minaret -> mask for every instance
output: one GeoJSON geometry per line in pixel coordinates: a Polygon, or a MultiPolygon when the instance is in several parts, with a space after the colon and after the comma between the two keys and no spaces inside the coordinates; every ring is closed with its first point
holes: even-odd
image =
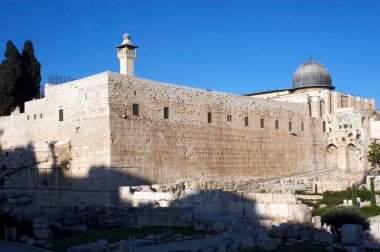
{"type": "Polygon", "coordinates": [[[125,33],[123,36],[123,41],[121,45],[116,46],[117,50],[117,55],[120,61],[120,73],[129,76],[134,76],[134,62],[136,55],[136,50],[137,46],[131,44],[131,38],[129,34],[125,33]]]}

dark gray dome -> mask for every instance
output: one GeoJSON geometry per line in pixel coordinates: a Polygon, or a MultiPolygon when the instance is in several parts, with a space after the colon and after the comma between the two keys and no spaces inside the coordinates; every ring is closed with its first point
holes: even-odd
{"type": "Polygon", "coordinates": [[[314,61],[308,61],[298,67],[293,76],[292,82],[293,88],[314,87],[327,87],[333,89],[331,76],[328,70],[325,66],[318,62],[314,61]]]}

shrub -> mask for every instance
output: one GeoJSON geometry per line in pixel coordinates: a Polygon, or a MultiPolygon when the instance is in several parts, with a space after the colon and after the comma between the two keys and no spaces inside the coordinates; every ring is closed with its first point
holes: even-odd
{"type": "Polygon", "coordinates": [[[367,230],[369,227],[369,223],[367,220],[367,216],[355,207],[346,207],[336,206],[329,209],[326,209],[322,214],[321,219],[322,223],[325,223],[339,230],[344,224],[357,224],[362,225],[364,230],[367,230]]]}

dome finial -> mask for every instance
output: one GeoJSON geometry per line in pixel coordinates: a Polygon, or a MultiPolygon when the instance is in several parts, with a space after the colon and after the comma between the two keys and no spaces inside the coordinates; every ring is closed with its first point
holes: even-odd
{"type": "Polygon", "coordinates": [[[310,58],[309,62],[312,62],[312,52],[310,50],[310,55],[309,58],[310,56],[309,60],[310,58]]]}

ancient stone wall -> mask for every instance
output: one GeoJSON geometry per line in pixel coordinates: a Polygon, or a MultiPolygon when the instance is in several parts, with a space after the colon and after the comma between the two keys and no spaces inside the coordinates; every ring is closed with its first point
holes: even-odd
{"type": "Polygon", "coordinates": [[[307,205],[297,204],[296,196],[291,194],[254,193],[252,192],[228,192],[215,189],[198,190],[190,189],[184,190],[180,196],[174,194],[170,192],[137,191],[133,192],[130,187],[121,187],[119,191],[121,202],[129,206],[137,207],[148,206],[175,208],[187,208],[191,211],[194,219],[228,219],[228,216],[234,216],[240,218],[245,218],[253,220],[262,219],[270,220],[278,224],[284,222],[291,221],[299,223],[311,223],[311,211],[307,205]]]}
{"type": "Polygon", "coordinates": [[[109,116],[107,87],[108,81],[107,74],[99,74],[87,78],[59,85],[46,85],[45,90],[45,98],[25,103],[25,113],[0,118],[0,166],[8,171],[14,171],[14,175],[6,176],[3,189],[23,190],[25,189],[41,191],[41,202],[47,203],[56,201],[64,204],[79,200],[80,195],[74,196],[64,192],[72,190],[73,194],[79,190],[84,191],[109,191],[110,186],[102,171],[104,167],[109,167],[109,116]]]}
{"type": "Polygon", "coordinates": [[[300,173],[313,170],[323,169],[325,164],[322,125],[321,121],[309,118],[307,105],[272,101],[185,87],[136,78],[131,78],[115,73],[109,73],[109,80],[111,148],[111,166],[155,183],[173,182],[181,178],[241,178],[252,177],[265,179],[300,173]],[[133,114],[133,106],[138,106],[138,113],[133,114]],[[165,107],[169,118],[165,119],[165,107]],[[279,126],[276,130],[276,119],[279,126]]]}
{"type": "Polygon", "coordinates": [[[0,167],[5,169],[23,167],[22,172],[17,172],[5,182],[5,189],[20,190],[28,189],[36,193],[37,202],[57,202],[63,204],[110,202],[118,202],[118,186],[174,182],[181,178],[214,179],[240,179],[249,178],[260,181],[325,169],[330,159],[326,159],[326,134],[323,130],[322,118],[311,118],[307,104],[282,102],[191,88],[126,76],[115,73],[107,72],[60,85],[47,85],[44,98],[27,102],[24,113],[0,118],[0,167]]]}

